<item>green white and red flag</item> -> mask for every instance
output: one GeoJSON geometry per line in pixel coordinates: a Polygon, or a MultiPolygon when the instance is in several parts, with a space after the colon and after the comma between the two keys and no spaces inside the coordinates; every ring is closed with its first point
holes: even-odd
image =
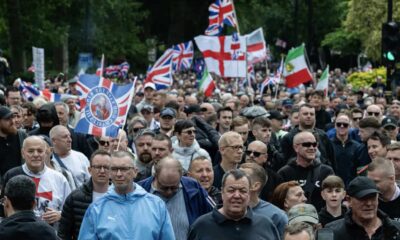
{"type": "Polygon", "coordinates": [[[286,81],[286,87],[292,88],[309,81],[312,80],[312,75],[307,65],[305,58],[305,48],[303,43],[302,45],[296,48],[289,50],[288,54],[285,60],[285,65],[283,75],[286,81]]]}

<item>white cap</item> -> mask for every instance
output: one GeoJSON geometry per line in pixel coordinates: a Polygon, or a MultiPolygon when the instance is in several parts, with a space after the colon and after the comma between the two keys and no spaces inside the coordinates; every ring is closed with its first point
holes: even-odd
{"type": "Polygon", "coordinates": [[[156,90],[155,84],[151,82],[147,82],[146,84],[145,82],[144,89],[146,89],[148,87],[153,88],[151,89],[156,90]]]}

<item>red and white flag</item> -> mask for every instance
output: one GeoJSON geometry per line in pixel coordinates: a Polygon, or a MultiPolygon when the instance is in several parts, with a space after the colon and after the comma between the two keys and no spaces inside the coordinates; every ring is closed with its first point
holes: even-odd
{"type": "Polygon", "coordinates": [[[247,59],[248,63],[254,64],[262,61],[267,58],[267,50],[264,37],[262,28],[258,28],[258,29],[249,34],[246,35],[247,49],[247,59]]]}
{"type": "Polygon", "coordinates": [[[246,54],[246,37],[242,36],[237,36],[237,39],[230,36],[219,36],[221,37],[205,36],[203,35],[195,37],[195,41],[198,47],[202,53],[206,63],[209,72],[213,72],[218,75],[222,77],[246,77],[247,73],[246,60],[245,52],[246,54]]]}

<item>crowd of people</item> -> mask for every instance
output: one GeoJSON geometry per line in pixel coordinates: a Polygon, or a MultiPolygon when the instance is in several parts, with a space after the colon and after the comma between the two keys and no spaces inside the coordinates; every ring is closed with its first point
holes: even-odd
{"type": "Polygon", "coordinates": [[[15,85],[6,87],[0,101],[0,145],[1,209],[0,239],[257,239],[352,239],[400,239],[400,146],[399,140],[400,101],[382,95],[382,85],[355,90],[346,82],[346,74],[336,70],[331,73],[329,89],[325,92],[313,89],[312,83],[288,90],[282,85],[270,86],[259,92],[262,77],[256,74],[255,82],[249,84],[234,80],[217,79],[214,94],[208,98],[198,92],[194,72],[175,74],[173,87],[158,91],[154,83],[138,81],[125,126],[120,129],[116,137],[94,136],[74,131],[81,114],[77,107],[76,80],[66,81],[60,77],[46,81],[46,87],[51,92],[68,93],[58,102],[49,102],[40,96],[29,102],[15,85]]]}

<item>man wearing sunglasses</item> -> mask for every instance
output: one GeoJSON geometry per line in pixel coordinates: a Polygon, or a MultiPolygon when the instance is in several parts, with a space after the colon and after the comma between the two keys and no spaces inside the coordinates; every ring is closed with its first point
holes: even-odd
{"type": "Polygon", "coordinates": [[[315,137],[311,132],[304,131],[295,135],[293,142],[293,147],[296,153],[296,157],[288,162],[288,164],[280,169],[278,173],[283,179],[284,182],[295,180],[299,182],[305,193],[309,203],[314,205],[318,211],[322,208],[325,203],[321,196],[321,182],[328,176],[334,174],[333,169],[329,166],[322,163],[316,158],[318,143],[315,137]]]}
{"type": "Polygon", "coordinates": [[[368,106],[365,111],[365,115],[371,117],[375,117],[380,123],[382,119],[382,112],[381,108],[377,105],[376,104],[372,104],[368,106]]]}
{"type": "Polygon", "coordinates": [[[186,240],[190,225],[200,216],[212,210],[212,207],[208,201],[206,192],[197,181],[191,178],[183,176],[183,168],[180,162],[172,157],[165,157],[158,162],[155,166],[155,175],[144,180],[139,183],[145,190],[161,198],[166,204],[170,216],[176,239],[179,240],[186,240]]]}
{"type": "Polygon", "coordinates": [[[346,186],[356,175],[356,169],[354,164],[357,159],[357,150],[360,146],[360,144],[349,137],[350,123],[350,117],[345,113],[339,113],[335,120],[335,129],[336,133],[331,139],[333,146],[335,150],[335,156],[337,165],[337,169],[336,174],[343,179],[346,186]]]}
{"type": "Polygon", "coordinates": [[[275,172],[269,168],[267,168],[268,156],[267,149],[267,145],[260,141],[256,140],[251,142],[245,152],[245,163],[255,163],[265,169],[267,176],[267,180],[259,195],[262,200],[268,201],[272,198],[273,190],[282,182],[282,178],[275,172]]]}

